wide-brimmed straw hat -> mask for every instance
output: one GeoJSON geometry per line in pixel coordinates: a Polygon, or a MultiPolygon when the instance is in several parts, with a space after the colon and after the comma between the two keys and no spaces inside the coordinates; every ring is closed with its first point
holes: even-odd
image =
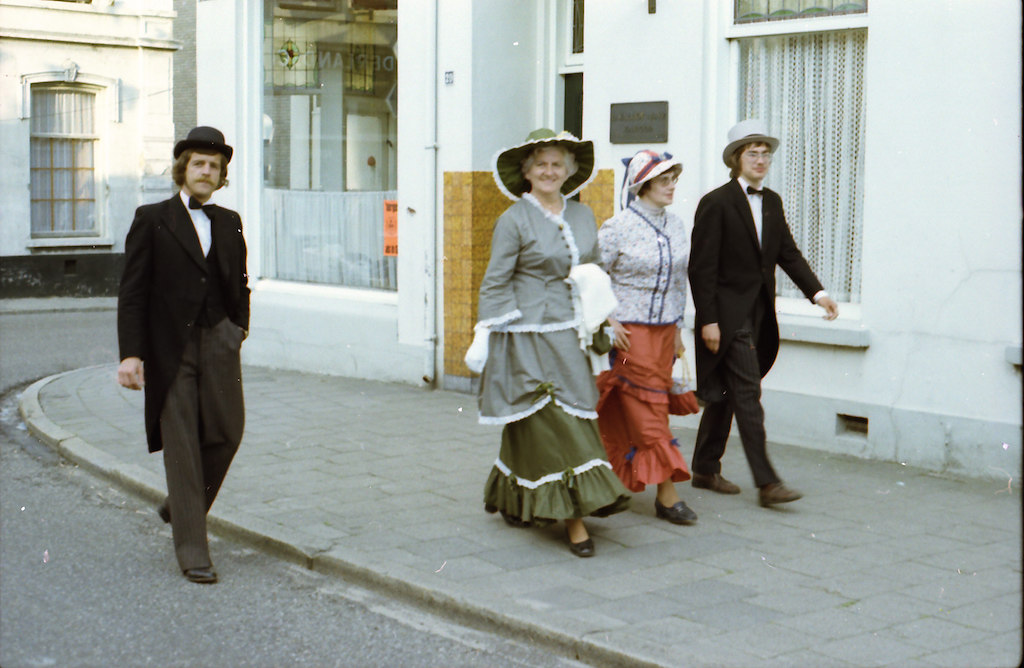
{"type": "Polygon", "coordinates": [[[217,129],[207,126],[198,126],[190,131],[185,139],[178,142],[175,146],[173,154],[176,160],[185,150],[191,149],[208,150],[220,153],[225,157],[226,162],[230,162],[233,152],[233,148],[225,143],[224,135],[217,129]]]}
{"type": "Polygon", "coordinates": [[[738,123],[731,128],[727,134],[728,143],[723,152],[723,162],[730,167],[729,158],[737,148],[750,143],[764,143],[768,145],[771,152],[776,151],[780,140],[767,134],[767,130],[762,121],[755,119],[748,119],[738,123]]]}
{"type": "Polygon", "coordinates": [[[667,152],[659,153],[652,150],[641,150],[631,157],[622,159],[622,163],[626,166],[620,198],[620,207],[625,208],[637,195],[643,184],[666,172],[677,168],[681,172],[683,168],[682,163],[667,152]]]}
{"type": "Polygon", "coordinates": [[[516,146],[500,150],[495,155],[493,161],[493,172],[496,183],[501,191],[512,200],[519,200],[528,189],[529,185],[522,172],[522,163],[535,149],[547,145],[564,147],[574,155],[578,170],[569,176],[561,188],[562,195],[571,197],[584,187],[594,175],[594,149],[593,142],[580,139],[567,132],[555,133],[552,129],[542,128],[530,133],[524,142],[516,146]]]}

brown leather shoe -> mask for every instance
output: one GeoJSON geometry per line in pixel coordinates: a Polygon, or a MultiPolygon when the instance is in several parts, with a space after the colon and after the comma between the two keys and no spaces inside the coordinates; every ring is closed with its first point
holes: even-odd
{"type": "Polygon", "coordinates": [[[216,573],[211,566],[204,568],[199,568],[187,569],[183,571],[184,576],[191,582],[202,584],[213,584],[218,582],[218,578],[216,573]]]}
{"type": "Polygon", "coordinates": [[[766,507],[778,504],[791,502],[802,498],[802,493],[787,487],[782,483],[772,483],[762,486],[759,490],[759,502],[761,506],[766,507]]]}
{"type": "Polygon", "coordinates": [[[692,473],[691,485],[696,488],[708,489],[717,493],[726,494],[739,494],[741,490],[738,486],[724,478],[719,474],[708,474],[692,473]]]}

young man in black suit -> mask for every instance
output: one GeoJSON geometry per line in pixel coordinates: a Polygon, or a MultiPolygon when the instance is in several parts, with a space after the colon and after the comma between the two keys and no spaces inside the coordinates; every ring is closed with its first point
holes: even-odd
{"type": "Polygon", "coordinates": [[[213,193],[226,184],[227,166],[233,152],[220,131],[201,125],[175,146],[173,176],[181,191],[166,201],[139,207],[125,242],[125,264],[118,299],[118,333],[121,362],[118,371],[118,383],[132,389],[145,389],[145,422],[149,452],[163,450],[168,496],[158,513],[171,524],[177,561],[188,581],[211,584],[218,580],[209,555],[206,518],[240,442],[245,422],[241,380],[240,347],[248,332],[249,296],[245,243],[238,213],[207,203],[213,193]]]}
{"type": "Polygon", "coordinates": [[[779,140],[768,135],[760,121],[746,119],[730,129],[723,159],[730,170],[731,181],[704,196],[696,209],[688,273],[696,310],[696,356],[698,396],[706,403],[699,427],[691,468],[693,486],[727,494],[740,493],[739,487],[721,476],[721,462],[734,415],[759,496],[762,507],[798,500],[802,495],[784,484],[774,470],[767,455],[760,381],[773,365],[779,349],[779,333],[775,309],[775,268],[779,265],[810,300],[825,309],[828,321],[838,317],[838,305],[824,290],[797,247],[785,218],[779,194],[761,186],[779,140]]]}

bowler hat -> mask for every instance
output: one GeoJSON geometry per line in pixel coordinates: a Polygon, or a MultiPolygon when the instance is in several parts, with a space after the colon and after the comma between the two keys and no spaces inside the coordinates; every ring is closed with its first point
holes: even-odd
{"type": "Polygon", "coordinates": [[[226,144],[224,136],[219,130],[208,126],[198,126],[190,131],[185,139],[178,142],[175,146],[173,154],[176,160],[186,149],[210,150],[221,153],[229,163],[233,153],[232,147],[226,144]]]}
{"type": "Polygon", "coordinates": [[[494,178],[500,190],[511,199],[518,200],[528,188],[526,180],[522,172],[522,163],[535,149],[546,145],[564,147],[574,155],[578,170],[569,176],[561,188],[562,194],[570,197],[583,188],[591,179],[594,169],[594,149],[593,142],[579,139],[565,131],[557,134],[552,130],[545,128],[532,131],[523,143],[497,152],[494,157],[494,178]]]}
{"type": "Polygon", "coordinates": [[[778,139],[768,135],[764,124],[759,119],[747,119],[736,124],[729,131],[727,137],[729,142],[723,152],[723,160],[727,166],[733,167],[729,163],[729,158],[736,149],[744,145],[752,143],[764,143],[768,145],[771,152],[775,151],[780,143],[778,139]]]}

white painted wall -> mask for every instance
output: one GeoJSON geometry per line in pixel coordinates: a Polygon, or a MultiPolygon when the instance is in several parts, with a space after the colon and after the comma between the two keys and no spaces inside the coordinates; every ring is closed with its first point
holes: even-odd
{"type": "MultiPolygon", "coordinates": [[[[844,305],[840,322],[822,323],[815,308],[800,300],[779,300],[784,341],[777,364],[764,383],[769,438],[825,450],[894,460],[935,469],[998,477],[1021,468],[1021,370],[1007,360],[1007,349],[1019,351],[1021,314],[1020,6],[1007,0],[980,4],[963,0],[943,3],[873,0],[864,24],[868,30],[866,96],[867,131],[862,304],[844,305]],[[867,438],[837,429],[837,413],[869,418],[867,438]],[[859,338],[866,335],[871,343],[865,348],[818,344],[806,340],[859,338]]],[[[727,130],[735,120],[735,70],[730,54],[730,3],[658,3],[657,14],[648,15],[645,4],[594,0],[587,3],[586,26],[584,135],[595,140],[599,167],[615,167],[617,184],[624,172],[620,159],[643,147],[608,144],[608,116],[610,103],[670,100],[669,143],[653,147],[675,153],[685,164],[673,209],[689,222],[701,195],[729,178],[719,156],[727,130]]],[[[696,428],[699,417],[674,419],[674,425],[696,428]]],[[[821,28],[842,26],[838,20],[819,24],[821,28]]]]}
{"type": "MultiPolygon", "coordinates": [[[[543,35],[538,30],[538,16],[542,14],[545,4],[542,0],[524,3],[518,0],[475,0],[472,4],[472,87],[471,126],[467,129],[472,140],[472,170],[491,170],[493,155],[499,150],[522,142],[529,133],[542,125],[546,120],[538,117],[536,100],[542,90],[539,83],[538,61],[545,61],[543,35]]],[[[462,124],[465,128],[466,117],[462,116],[462,124]]],[[[544,67],[554,67],[546,62],[544,67]]]]}
{"type": "Polygon", "coordinates": [[[28,255],[32,248],[52,250],[91,248],[120,251],[137,205],[166,198],[173,191],[169,171],[174,137],[171,113],[171,60],[175,46],[171,38],[172,0],[128,1],[112,5],[83,5],[32,0],[0,0],[0,228],[0,256],[28,255]],[[31,123],[23,108],[24,99],[23,76],[62,71],[69,60],[78,66],[77,82],[101,86],[96,109],[97,132],[100,137],[95,158],[99,236],[82,240],[32,240],[30,234],[29,148],[31,123]]]}
{"type": "Polygon", "coordinates": [[[871,346],[861,352],[802,344],[786,344],[766,386],[775,403],[786,404],[769,424],[778,437],[822,448],[885,457],[944,470],[969,470],[997,477],[1020,468],[1021,371],[1006,360],[1007,347],[1021,347],[1020,180],[1020,5],[1008,1],[981,4],[963,1],[938,5],[922,2],[871,2],[869,13],[866,95],[867,136],[861,325],[870,332],[871,346]],[[832,427],[836,411],[870,418],[868,439],[837,437],[832,427]]]}
{"type": "MultiPolygon", "coordinates": [[[[867,129],[862,303],[843,306],[841,321],[824,324],[813,307],[797,300],[779,300],[785,340],[777,363],[764,384],[769,438],[824,450],[904,462],[940,470],[996,477],[1021,465],[1021,370],[1006,358],[1019,353],[1021,312],[1020,6],[1009,0],[973,1],[872,0],[868,16],[855,20],[868,30],[866,85],[867,129]],[[867,438],[837,430],[837,413],[869,418],[867,438]],[[865,346],[834,345],[860,339],[865,346]]],[[[546,43],[553,0],[426,0],[401,3],[399,13],[399,293],[388,295],[262,281],[255,284],[253,330],[245,352],[249,363],[414,382],[433,376],[439,363],[430,338],[439,333],[443,299],[438,290],[442,173],[489,169],[494,150],[517,142],[552,115],[555,79],[544,72],[559,60],[546,43]]],[[[589,0],[586,15],[584,136],[595,141],[599,167],[613,167],[621,179],[621,159],[642,147],[608,143],[609,105],[614,102],[669,100],[669,141],[664,145],[686,164],[673,209],[688,221],[701,195],[728,179],[719,152],[735,119],[734,83],[729,2],[659,2],[657,14],[647,15],[645,2],[589,0]]],[[[259,48],[248,51],[254,20],[242,0],[206,0],[199,4],[200,25],[246,27],[235,38],[219,28],[200,38],[199,62],[226,63],[203,71],[200,80],[200,123],[219,124],[243,151],[224,197],[245,215],[251,249],[258,258],[259,192],[259,48]]],[[[850,26],[850,20],[822,20],[814,29],[850,26]]],[[[675,424],[695,427],[695,418],[683,418],[675,424]]]]}

